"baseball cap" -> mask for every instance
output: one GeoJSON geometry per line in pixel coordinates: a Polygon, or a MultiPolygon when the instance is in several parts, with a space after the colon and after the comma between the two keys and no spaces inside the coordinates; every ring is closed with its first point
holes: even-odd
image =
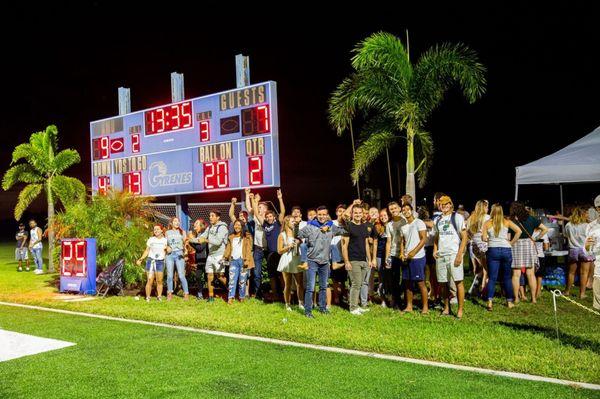
{"type": "Polygon", "coordinates": [[[452,205],[452,201],[450,197],[448,196],[443,196],[438,200],[440,205],[443,205],[447,203],[451,203],[452,205]]]}
{"type": "Polygon", "coordinates": [[[600,195],[599,195],[595,198],[594,202],[594,206],[596,207],[600,207],[600,195]]]}

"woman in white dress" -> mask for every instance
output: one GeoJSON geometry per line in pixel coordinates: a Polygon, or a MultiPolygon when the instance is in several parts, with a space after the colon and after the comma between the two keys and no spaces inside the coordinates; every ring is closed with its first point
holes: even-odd
{"type": "Polygon", "coordinates": [[[303,272],[298,266],[301,264],[299,252],[296,247],[297,245],[293,234],[294,224],[292,217],[288,215],[284,219],[282,228],[278,238],[278,245],[277,243],[278,252],[281,256],[277,270],[283,274],[284,280],[284,297],[286,309],[290,311],[292,310],[290,305],[291,301],[292,279],[294,279],[297,287],[296,292],[298,293],[299,307],[303,307],[304,294],[303,279],[303,272]]]}

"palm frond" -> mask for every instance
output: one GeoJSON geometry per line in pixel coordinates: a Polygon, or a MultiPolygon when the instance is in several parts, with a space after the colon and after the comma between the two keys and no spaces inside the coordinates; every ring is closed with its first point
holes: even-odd
{"type": "Polygon", "coordinates": [[[430,133],[423,130],[417,130],[414,137],[415,151],[416,159],[415,161],[418,166],[417,173],[418,182],[420,188],[423,188],[426,182],[429,169],[431,165],[433,157],[434,149],[433,141],[430,133]]]}
{"type": "Polygon", "coordinates": [[[404,94],[389,84],[389,80],[382,70],[376,69],[359,72],[352,74],[350,78],[346,78],[331,95],[329,103],[329,121],[331,125],[336,131],[340,136],[348,127],[359,111],[365,116],[370,113],[389,115],[393,115],[405,100],[404,94]]]}
{"type": "Polygon", "coordinates": [[[52,191],[64,206],[67,207],[84,200],[86,195],[86,187],[81,181],[75,178],[66,176],[57,175],[52,178],[52,191]]]}
{"type": "Polygon", "coordinates": [[[42,191],[44,186],[43,184],[30,184],[25,186],[18,196],[18,200],[14,210],[14,215],[16,220],[20,219],[23,213],[37,197],[42,191]]]}
{"type": "Polygon", "coordinates": [[[71,149],[67,149],[60,152],[54,157],[53,162],[53,172],[56,174],[60,174],[73,165],[79,163],[81,159],[79,153],[75,150],[71,149]]]}
{"type": "Polygon", "coordinates": [[[366,170],[369,165],[382,154],[385,149],[393,145],[398,138],[392,132],[386,131],[381,131],[372,134],[364,141],[359,146],[356,151],[354,158],[353,167],[351,174],[352,179],[355,185],[357,183],[360,177],[366,170]]]}
{"type": "Polygon", "coordinates": [[[422,55],[414,68],[414,77],[412,81],[411,92],[413,98],[423,108],[422,119],[426,118],[440,103],[446,91],[453,85],[458,85],[469,102],[473,103],[485,93],[486,85],[486,68],[479,61],[477,54],[463,43],[455,44],[445,43],[431,48],[422,55]]]}
{"type": "Polygon", "coordinates": [[[32,166],[28,164],[23,163],[21,164],[15,165],[8,169],[5,173],[2,180],[2,187],[4,190],[8,190],[14,185],[18,183],[40,183],[44,181],[44,176],[40,175],[32,166]]]}
{"type": "Polygon", "coordinates": [[[413,73],[407,52],[401,40],[397,37],[389,33],[383,32],[378,32],[370,36],[358,44],[353,51],[355,54],[352,58],[352,66],[358,71],[364,71],[374,69],[381,69],[387,75],[390,80],[389,84],[396,85],[398,90],[403,91],[408,85],[411,79],[413,73]]]}
{"type": "MultiPolygon", "coordinates": [[[[45,175],[47,174],[50,167],[48,160],[47,154],[43,151],[42,147],[38,146],[38,140],[33,140],[35,144],[29,143],[18,144],[13,151],[11,165],[16,163],[20,160],[23,160],[30,164],[38,173],[45,175]]],[[[34,133],[35,135],[39,133],[34,133]]]]}

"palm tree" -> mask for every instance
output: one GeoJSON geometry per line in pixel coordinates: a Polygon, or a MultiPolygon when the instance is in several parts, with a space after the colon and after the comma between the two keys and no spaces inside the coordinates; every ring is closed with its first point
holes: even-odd
{"type": "MultiPolygon", "coordinates": [[[[25,183],[26,185],[20,192],[14,212],[15,219],[19,220],[23,213],[40,194],[44,190],[46,194],[48,214],[48,227],[52,226],[54,215],[55,200],[59,200],[65,207],[85,198],[86,188],[78,179],[61,175],[65,170],[81,161],[77,150],[67,149],[57,153],[58,133],[56,126],[50,124],[45,131],[34,133],[30,136],[29,142],[18,145],[13,151],[11,166],[3,176],[2,184],[3,190],[8,190],[17,183],[25,183]],[[16,163],[21,160],[25,162],[16,163]]],[[[54,273],[54,266],[52,252],[54,245],[54,235],[53,228],[48,228],[49,271],[54,273]]]]}
{"type": "Polygon", "coordinates": [[[372,35],[356,46],[352,60],[353,73],[340,84],[332,94],[329,103],[329,122],[339,135],[350,128],[354,119],[359,118],[364,121],[360,137],[360,144],[356,151],[351,176],[355,184],[373,161],[385,151],[390,149],[401,139],[406,140],[406,192],[416,200],[415,189],[415,174],[418,173],[420,188],[425,184],[428,169],[432,161],[433,143],[430,133],[425,130],[425,123],[441,102],[447,90],[455,85],[459,86],[467,100],[472,104],[485,93],[485,68],[478,60],[476,53],[463,44],[445,44],[433,46],[424,53],[415,64],[411,63],[408,52],[400,39],[392,34],[381,32],[372,35]]]}

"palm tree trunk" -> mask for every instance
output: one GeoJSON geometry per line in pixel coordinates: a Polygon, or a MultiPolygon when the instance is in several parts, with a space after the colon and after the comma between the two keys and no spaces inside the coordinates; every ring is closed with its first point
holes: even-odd
{"type": "Polygon", "coordinates": [[[416,202],[415,171],[414,148],[414,135],[412,127],[409,125],[407,129],[407,153],[406,176],[406,194],[409,194],[413,199],[413,207],[416,202]]]}
{"type": "Polygon", "coordinates": [[[53,260],[54,238],[53,224],[54,212],[54,208],[53,197],[51,189],[52,185],[51,186],[52,177],[47,180],[46,194],[47,192],[47,200],[48,222],[48,270],[51,274],[55,272],[53,260]]]}

